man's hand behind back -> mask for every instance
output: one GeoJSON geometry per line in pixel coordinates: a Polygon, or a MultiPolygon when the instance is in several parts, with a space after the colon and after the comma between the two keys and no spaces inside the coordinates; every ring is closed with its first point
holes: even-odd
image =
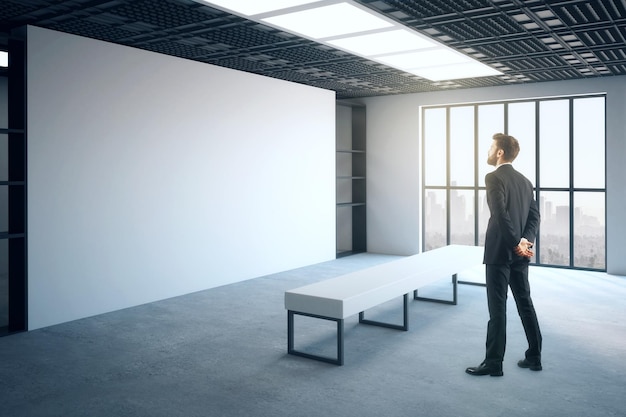
{"type": "Polygon", "coordinates": [[[514,249],[515,254],[521,257],[524,257],[529,259],[533,257],[535,252],[531,250],[533,246],[534,245],[525,238],[521,238],[520,242],[519,243],[514,249]]]}

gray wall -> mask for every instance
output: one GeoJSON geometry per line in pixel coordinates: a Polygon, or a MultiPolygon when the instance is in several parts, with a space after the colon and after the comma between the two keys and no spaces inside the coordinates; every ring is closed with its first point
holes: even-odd
{"type": "Polygon", "coordinates": [[[28,27],[28,218],[29,330],[316,263],[335,258],[335,96],[333,92],[37,28],[28,27]]]}
{"type": "MultiPolygon", "coordinates": [[[[608,273],[626,275],[626,258],[623,254],[626,242],[626,195],[624,189],[626,150],[626,77],[610,77],[604,78],[473,89],[441,92],[367,98],[355,101],[367,105],[367,215],[368,251],[401,255],[419,253],[420,225],[420,182],[419,178],[420,156],[419,140],[420,130],[420,106],[440,104],[447,104],[595,93],[607,93],[607,268],[608,273]]],[[[594,169],[594,167],[576,167],[580,169],[594,169]]]]}

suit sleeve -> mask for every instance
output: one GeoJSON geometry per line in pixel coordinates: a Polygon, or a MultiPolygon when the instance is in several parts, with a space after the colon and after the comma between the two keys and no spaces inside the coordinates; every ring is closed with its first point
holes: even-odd
{"type": "Polygon", "coordinates": [[[536,238],[540,222],[540,214],[536,200],[533,198],[530,205],[528,216],[524,229],[523,236],[529,241],[534,243],[536,238]]]}
{"type": "Polygon", "coordinates": [[[506,202],[505,187],[501,180],[496,175],[488,174],[485,178],[488,204],[491,212],[491,221],[495,221],[497,227],[500,235],[501,242],[508,247],[513,248],[518,244],[522,236],[516,231],[506,206],[506,202]]]}

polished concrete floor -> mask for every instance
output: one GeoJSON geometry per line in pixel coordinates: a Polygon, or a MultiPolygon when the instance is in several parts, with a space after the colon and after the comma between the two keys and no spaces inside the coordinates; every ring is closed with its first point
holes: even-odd
{"type": "MultiPolygon", "coordinates": [[[[15,417],[59,416],[119,417],[126,416],[166,417],[183,416],[329,416],[526,417],[589,417],[626,416],[626,357],[626,278],[599,273],[542,268],[531,268],[532,291],[544,337],[543,372],[533,372],[516,367],[526,347],[522,328],[511,298],[509,308],[508,343],[502,378],[468,376],[463,370],[482,360],[487,317],[485,290],[480,286],[460,285],[458,306],[416,301],[410,302],[410,328],[408,332],[358,324],[357,316],[346,320],[345,365],[340,367],[286,354],[287,319],[282,300],[285,290],[396,258],[384,255],[362,254],[47,328],[0,338],[0,416],[15,417]]],[[[333,326],[311,319],[297,322],[297,344],[306,350],[333,351],[333,326]]],[[[400,298],[368,312],[368,319],[400,320],[400,298]]],[[[424,289],[421,295],[448,296],[451,289],[448,279],[439,285],[424,289]]],[[[468,271],[468,280],[480,279],[481,271],[468,271]]]]}

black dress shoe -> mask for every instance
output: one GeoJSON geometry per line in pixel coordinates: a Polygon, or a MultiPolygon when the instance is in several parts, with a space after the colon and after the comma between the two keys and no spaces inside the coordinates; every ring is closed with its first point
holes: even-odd
{"type": "Polygon", "coordinates": [[[502,366],[496,366],[492,365],[490,366],[483,362],[479,366],[475,367],[469,367],[466,369],[466,373],[476,376],[490,375],[491,376],[503,376],[502,366]]]}
{"type": "Polygon", "coordinates": [[[521,368],[527,368],[533,371],[541,371],[542,367],[541,362],[533,361],[531,361],[527,359],[523,359],[523,360],[518,361],[518,366],[521,368]]]}

